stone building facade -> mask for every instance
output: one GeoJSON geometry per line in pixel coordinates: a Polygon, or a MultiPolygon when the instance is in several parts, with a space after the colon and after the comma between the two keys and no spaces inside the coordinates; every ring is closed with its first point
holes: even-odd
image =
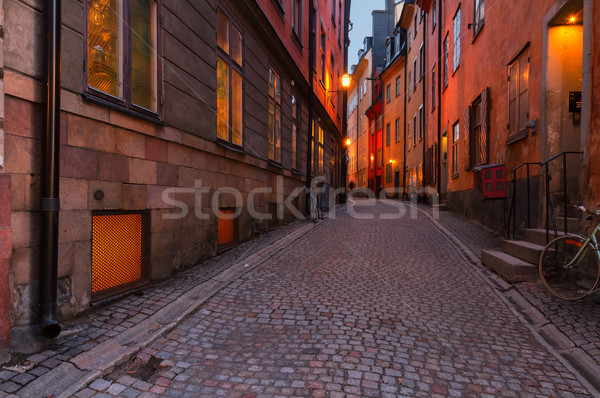
{"type": "MultiPolygon", "coordinates": [[[[58,247],[58,316],[60,320],[87,310],[91,304],[162,278],[251,238],[258,224],[271,228],[301,216],[305,206],[303,187],[310,183],[310,176],[321,177],[321,184],[334,188],[342,185],[343,94],[339,90],[347,38],[347,1],[278,1],[84,0],[62,0],[62,78],[60,124],[60,201],[58,247]],[[299,212],[283,205],[283,199],[298,197],[290,201],[299,212]]],[[[4,93],[0,98],[7,115],[0,141],[0,214],[0,351],[9,351],[9,330],[23,329],[35,336],[38,311],[41,173],[45,74],[44,1],[4,0],[0,7],[7,22],[4,31],[4,93]]]]}

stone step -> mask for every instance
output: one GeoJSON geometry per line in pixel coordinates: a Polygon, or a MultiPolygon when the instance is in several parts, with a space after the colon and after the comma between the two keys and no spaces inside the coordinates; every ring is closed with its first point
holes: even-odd
{"type": "Polygon", "coordinates": [[[484,265],[494,271],[510,283],[529,281],[535,281],[538,277],[538,271],[537,266],[500,251],[483,250],[481,260],[484,265]]]}
{"type": "Polygon", "coordinates": [[[532,264],[538,264],[540,256],[544,246],[539,245],[531,242],[525,241],[520,241],[502,240],[502,250],[506,253],[510,255],[532,264]]]}
{"type": "MultiPolygon", "coordinates": [[[[546,229],[524,229],[522,232],[522,240],[525,241],[544,246],[546,245],[546,229]]],[[[549,236],[549,240],[553,240],[555,237],[554,231],[550,230],[549,236]]],[[[558,236],[563,236],[564,232],[558,230],[558,236]]]]}

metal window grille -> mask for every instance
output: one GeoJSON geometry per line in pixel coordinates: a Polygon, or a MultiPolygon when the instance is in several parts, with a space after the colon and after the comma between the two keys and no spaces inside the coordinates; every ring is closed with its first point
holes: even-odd
{"type": "Polygon", "coordinates": [[[144,285],[150,281],[149,252],[149,213],[145,211],[132,212],[120,211],[98,211],[92,213],[92,258],[91,281],[91,301],[96,302],[129,291],[144,285]]]}

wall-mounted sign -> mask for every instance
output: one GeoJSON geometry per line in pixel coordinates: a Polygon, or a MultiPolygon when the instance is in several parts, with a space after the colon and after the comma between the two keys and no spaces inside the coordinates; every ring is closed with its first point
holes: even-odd
{"type": "Polygon", "coordinates": [[[582,92],[580,91],[572,91],[570,92],[569,93],[569,113],[581,113],[582,103],[582,92]]]}

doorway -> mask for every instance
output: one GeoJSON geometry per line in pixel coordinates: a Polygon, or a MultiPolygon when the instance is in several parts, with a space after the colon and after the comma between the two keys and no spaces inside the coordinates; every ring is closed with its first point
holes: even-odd
{"type": "MultiPolygon", "coordinates": [[[[544,161],[564,152],[581,152],[587,139],[583,133],[587,131],[586,110],[589,106],[589,84],[584,83],[590,67],[586,54],[586,47],[590,46],[589,29],[584,22],[586,4],[592,2],[581,0],[572,0],[565,2],[560,0],[545,18],[544,74],[543,107],[543,124],[545,137],[542,137],[542,153],[541,160],[544,161]]],[[[569,154],[566,158],[567,201],[576,200],[580,195],[580,178],[583,170],[581,166],[585,161],[583,155],[569,154]]],[[[549,164],[551,174],[557,177],[552,179],[550,187],[554,206],[558,207],[565,199],[563,195],[563,158],[558,158],[549,164]]]]}
{"type": "Polygon", "coordinates": [[[447,169],[448,161],[448,130],[444,131],[442,137],[441,154],[441,158],[440,183],[440,204],[445,202],[447,199],[448,173],[448,167],[447,169]]]}

